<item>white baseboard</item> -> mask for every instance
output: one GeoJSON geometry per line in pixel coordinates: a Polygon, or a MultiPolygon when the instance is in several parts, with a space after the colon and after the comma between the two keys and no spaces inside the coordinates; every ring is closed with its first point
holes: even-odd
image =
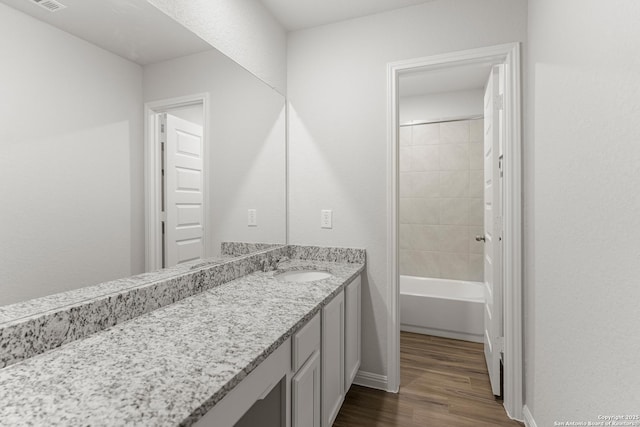
{"type": "Polygon", "coordinates": [[[364,371],[360,370],[356,375],[354,379],[354,384],[370,388],[382,390],[387,391],[388,380],[386,375],[382,375],[364,371]]]}
{"type": "Polygon", "coordinates": [[[409,332],[426,335],[436,336],[440,337],[473,342],[482,343],[484,342],[484,335],[477,335],[463,332],[447,331],[439,329],[429,328],[405,324],[401,324],[401,331],[409,332]]]}
{"type": "Polygon", "coordinates": [[[526,427],[537,427],[537,425],[528,407],[525,405],[523,408],[523,412],[524,422],[526,427]]]}

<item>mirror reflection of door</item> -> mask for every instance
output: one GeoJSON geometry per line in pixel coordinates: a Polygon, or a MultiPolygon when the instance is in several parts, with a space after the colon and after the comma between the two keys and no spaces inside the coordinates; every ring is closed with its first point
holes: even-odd
{"type": "MultiPolygon", "coordinates": [[[[202,125],[178,116],[186,117],[177,110],[170,113],[161,113],[159,122],[162,153],[162,259],[163,267],[169,267],[182,263],[204,258],[203,195],[203,129],[202,125]]],[[[202,116],[202,105],[191,106],[198,109],[202,116]]]]}

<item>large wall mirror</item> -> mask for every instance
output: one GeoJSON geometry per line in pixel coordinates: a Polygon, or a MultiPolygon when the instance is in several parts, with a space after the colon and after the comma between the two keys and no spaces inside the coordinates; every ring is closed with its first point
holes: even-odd
{"type": "Polygon", "coordinates": [[[286,187],[285,100],[283,96],[144,0],[60,0],[65,7],[55,11],[57,3],[31,0],[0,0],[0,124],[0,306],[124,277],[194,259],[220,256],[221,241],[285,244],[286,238],[286,187]],[[170,232],[173,240],[167,243],[165,236],[170,232]]]}

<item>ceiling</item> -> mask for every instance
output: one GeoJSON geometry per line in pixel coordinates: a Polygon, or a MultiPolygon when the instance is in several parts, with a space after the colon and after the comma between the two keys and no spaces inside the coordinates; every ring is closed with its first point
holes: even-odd
{"type": "Polygon", "coordinates": [[[491,68],[491,64],[474,64],[453,68],[449,68],[440,70],[420,71],[414,71],[401,74],[399,81],[399,95],[403,97],[406,96],[417,96],[437,93],[461,91],[474,90],[482,90],[487,82],[491,68]]]}
{"type": "MultiPolygon", "coordinates": [[[[0,0],[3,3],[141,65],[153,63],[211,49],[209,44],[146,1],[134,0],[59,0],[68,7],[53,13],[28,0],[0,0]]],[[[430,0],[261,0],[289,30],[301,29],[423,3],[430,0]]],[[[400,96],[406,96],[483,88],[488,75],[488,65],[474,65],[453,69],[404,73],[400,80],[400,96]]]]}
{"type": "Polygon", "coordinates": [[[289,31],[293,31],[341,21],[391,10],[428,2],[434,0],[261,0],[279,22],[289,31]]]}
{"type": "Polygon", "coordinates": [[[7,5],[116,54],[139,64],[144,65],[178,57],[211,49],[210,45],[146,1],[132,0],[58,0],[67,7],[52,13],[29,0],[0,0],[7,5]]]}

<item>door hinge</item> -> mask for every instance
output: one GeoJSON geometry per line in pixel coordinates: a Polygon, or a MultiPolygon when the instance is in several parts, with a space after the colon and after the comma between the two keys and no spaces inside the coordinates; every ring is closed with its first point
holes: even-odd
{"type": "Polygon", "coordinates": [[[164,133],[165,131],[165,126],[166,125],[162,124],[160,126],[161,130],[160,128],[161,133],[164,133]]]}
{"type": "Polygon", "coordinates": [[[498,163],[499,175],[500,178],[503,178],[503,164],[504,158],[503,160],[503,155],[500,155],[498,159],[498,163]]]}
{"type": "Polygon", "coordinates": [[[494,105],[497,110],[504,110],[504,94],[499,94],[495,96],[494,101],[494,105]]]}
{"type": "Polygon", "coordinates": [[[500,337],[496,337],[494,345],[497,352],[502,353],[504,353],[504,337],[502,336],[498,336],[500,337]]]}

